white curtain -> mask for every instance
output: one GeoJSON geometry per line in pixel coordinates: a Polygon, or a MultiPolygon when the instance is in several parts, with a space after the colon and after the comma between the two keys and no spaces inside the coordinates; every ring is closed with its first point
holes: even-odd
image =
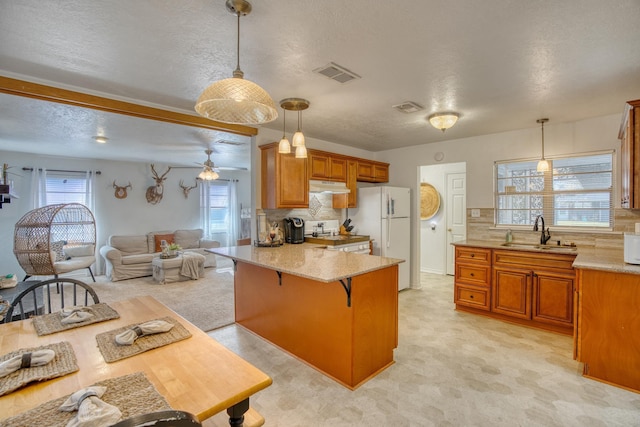
{"type": "Polygon", "coordinates": [[[206,239],[211,239],[210,220],[210,207],[209,186],[209,182],[204,180],[200,186],[200,215],[201,227],[203,230],[203,234],[206,239]]]}
{"type": "Polygon", "coordinates": [[[31,199],[30,206],[30,210],[45,206],[46,204],[46,169],[40,169],[33,166],[31,176],[31,189],[30,193],[31,199]]]}
{"type": "Polygon", "coordinates": [[[240,208],[238,200],[237,189],[237,180],[230,180],[228,184],[229,198],[229,234],[230,238],[229,245],[235,246],[237,241],[240,237],[240,208]]]}
{"type": "Polygon", "coordinates": [[[86,181],[85,200],[84,204],[92,213],[95,212],[95,199],[96,179],[97,171],[86,171],[86,181]]]}

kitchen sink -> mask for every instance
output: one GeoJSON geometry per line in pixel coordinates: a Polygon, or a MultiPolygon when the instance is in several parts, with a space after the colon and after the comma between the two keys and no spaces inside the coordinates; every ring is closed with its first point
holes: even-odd
{"type": "Polygon", "coordinates": [[[531,243],[523,243],[507,242],[500,245],[506,247],[541,250],[562,251],[576,251],[578,247],[574,246],[547,245],[531,243]]]}

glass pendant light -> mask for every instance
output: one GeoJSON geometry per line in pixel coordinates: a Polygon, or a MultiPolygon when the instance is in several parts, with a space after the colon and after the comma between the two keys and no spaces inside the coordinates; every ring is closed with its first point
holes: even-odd
{"type": "Polygon", "coordinates": [[[542,142],[542,147],[541,158],[538,163],[537,166],[536,170],[539,172],[546,172],[550,169],[549,162],[545,159],[544,154],[544,123],[548,122],[549,118],[544,118],[542,119],[538,119],[536,122],[541,124],[542,142]]]}
{"type": "Polygon", "coordinates": [[[305,144],[305,139],[303,134],[301,130],[301,112],[302,111],[298,110],[298,126],[297,130],[294,134],[292,140],[292,144],[294,147],[298,147],[306,145],[305,144]]]}
{"type": "Polygon", "coordinates": [[[298,126],[297,130],[293,136],[291,145],[297,149],[295,150],[296,158],[307,158],[307,150],[305,144],[305,139],[301,129],[301,112],[309,107],[309,101],[301,98],[287,98],[280,101],[280,105],[284,110],[297,111],[298,113],[298,126]]]}
{"type": "Polygon", "coordinates": [[[279,143],[279,148],[278,152],[281,154],[289,154],[291,151],[291,146],[289,141],[286,137],[286,109],[283,108],[283,136],[279,143]]]}
{"type": "Polygon", "coordinates": [[[244,74],[240,68],[240,16],[250,14],[252,5],[246,0],[226,0],[226,9],[237,16],[237,66],[233,73],[233,77],[215,82],[206,88],[199,97],[195,106],[196,112],[205,117],[222,123],[252,125],[264,124],[275,120],[278,116],[276,106],[268,93],[257,84],[243,78],[244,74]]]}

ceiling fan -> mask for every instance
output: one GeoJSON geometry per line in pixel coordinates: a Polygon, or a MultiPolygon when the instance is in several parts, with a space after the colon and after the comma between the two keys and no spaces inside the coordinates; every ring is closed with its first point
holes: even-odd
{"type": "Polygon", "coordinates": [[[207,154],[207,160],[202,163],[194,163],[203,168],[203,173],[208,169],[214,172],[218,172],[222,170],[247,170],[247,168],[241,167],[233,167],[215,166],[214,162],[211,159],[211,155],[213,152],[213,150],[209,148],[205,150],[205,154],[207,154]]]}

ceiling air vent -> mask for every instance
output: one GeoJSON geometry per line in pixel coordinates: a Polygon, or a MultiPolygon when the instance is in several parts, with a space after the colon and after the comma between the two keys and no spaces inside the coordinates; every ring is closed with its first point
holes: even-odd
{"type": "Polygon", "coordinates": [[[361,78],[360,76],[343,67],[332,62],[323,67],[318,68],[312,71],[314,72],[323,75],[340,83],[345,83],[357,79],[361,78]]]}
{"type": "Polygon", "coordinates": [[[414,102],[410,101],[408,101],[392,106],[392,108],[393,108],[404,113],[413,113],[424,109],[424,107],[414,102]]]}

